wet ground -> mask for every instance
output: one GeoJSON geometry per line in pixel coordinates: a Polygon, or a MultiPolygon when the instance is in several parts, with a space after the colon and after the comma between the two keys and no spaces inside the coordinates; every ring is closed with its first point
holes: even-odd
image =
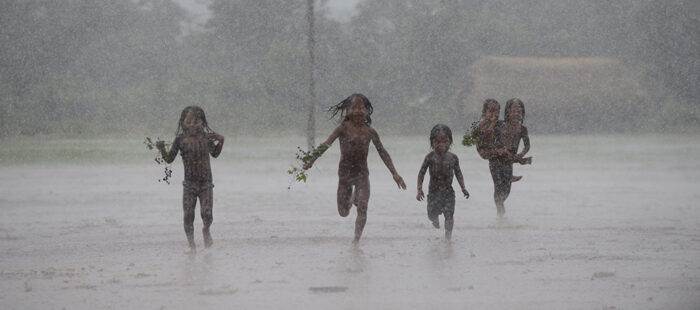
{"type": "Polygon", "coordinates": [[[368,222],[359,250],[351,248],[355,211],[347,218],[338,217],[335,201],[338,148],[334,145],[309,173],[308,184],[292,182],[285,172],[293,162],[296,146],[305,144],[302,138],[257,139],[228,137],[221,157],[214,160],[214,247],[202,250],[201,218],[195,220],[196,240],[201,249],[194,255],[187,255],[181,208],[182,163],[175,161],[172,185],[157,182],[162,170],[139,140],[60,140],[0,141],[0,309],[146,308],[155,309],[227,308],[268,309],[288,308],[459,309],[700,309],[700,139],[696,136],[532,136],[533,166],[517,166],[514,173],[525,177],[513,186],[505,219],[497,220],[487,162],[479,159],[474,149],[455,145],[472,199],[457,199],[453,243],[444,242],[443,231],[433,228],[426,216],[425,203],[414,200],[417,171],[427,151],[427,137],[384,137],[384,143],[410,189],[400,192],[373,147],[370,151],[371,193],[368,222]]]}

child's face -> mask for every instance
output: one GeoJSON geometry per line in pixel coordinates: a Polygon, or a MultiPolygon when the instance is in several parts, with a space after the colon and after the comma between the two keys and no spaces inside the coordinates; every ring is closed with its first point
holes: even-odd
{"type": "Polygon", "coordinates": [[[360,97],[355,97],[352,101],[348,110],[348,116],[350,120],[355,123],[364,123],[367,115],[368,111],[360,97]]]}
{"type": "Polygon", "coordinates": [[[201,131],[203,123],[203,120],[196,115],[197,114],[192,111],[191,111],[187,113],[185,118],[183,122],[183,127],[186,134],[190,135],[195,134],[201,131]]]}
{"type": "Polygon", "coordinates": [[[432,145],[434,150],[439,153],[444,153],[448,151],[452,142],[444,133],[440,133],[434,140],[433,138],[432,145]]]}
{"type": "Polygon", "coordinates": [[[514,104],[510,107],[509,114],[509,119],[512,121],[517,122],[521,122],[523,117],[523,109],[518,104],[514,104]]]}
{"type": "Polygon", "coordinates": [[[488,107],[484,116],[485,118],[490,120],[493,121],[497,121],[499,116],[500,111],[500,107],[498,106],[493,105],[488,107]]]}

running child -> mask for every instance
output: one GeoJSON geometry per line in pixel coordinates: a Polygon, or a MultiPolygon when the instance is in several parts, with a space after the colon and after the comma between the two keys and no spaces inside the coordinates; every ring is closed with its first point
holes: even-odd
{"type": "MultiPolygon", "coordinates": [[[[335,128],[325,142],[320,145],[330,146],[335,140],[339,138],[341,155],[338,171],[339,180],[337,194],[337,207],[340,216],[347,217],[353,204],[357,207],[357,216],[355,224],[355,235],[353,241],[354,246],[358,246],[367,218],[368,201],[370,196],[369,172],[367,164],[367,159],[370,141],[374,144],[381,158],[391,173],[394,180],[400,189],[407,189],[404,181],[395,169],[389,154],[383,146],[375,129],[370,126],[373,109],[372,105],[368,98],[361,94],[353,94],[327,110],[332,113],[331,118],[335,117],[339,112],[342,120],[339,126],[335,128]]],[[[320,154],[311,159],[303,168],[309,170],[320,154]]]]}
{"type": "Polygon", "coordinates": [[[508,198],[510,191],[512,182],[520,180],[522,177],[513,177],[512,166],[513,162],[517,162],[523,164],[531,164],[531,157],[524,157],[530,148],[530,142],[527,128],[523,124],[524,117],[525,113],[524,104],[520,99],[514,98],[507,101],[504,113],[504,121],[495,130],[496,139],[495,144],[495,149],[505,149],[507,156],[500,156],[495,158],[489,162],[489,167],[493,178],[495,191],[494,197],[497,208],[497,212],[500,218],[505,214],[505,209],[504,202],[508,198]],[[519,146],[522,139],[523,147],[522,151],[518,153],[519,146]]]}
{"type": "Polygon", "coordinates": [[[208,125],[203,109],[197,106],[188,106],[182,111],[173,143],[170,150],[166,152],[164,142],[159,140],[156,145],[166,163],[171,163],[180,151],[184,167],[183,196],[184,226],[191,253],[197,252],[193,234],[196,202],[198,198],[200,203],[200,213],[203,223],[202,233],[205,247],[210,247],[213,243],[210,231],[210,227],[213,221],[212,209],[213,205],[213,187],[210,163],[210,155],[215,158],[219,156],[223,146],[224,140],[223,136],[214,132],[208,125]]]}
{"type": "Polygon", "coordinates": [[[455,175],[465,198],[469,199],[469,193],[465,187],[462,173],[459,164],[458,158],[454,153],[448,152],[450,147],[453,143],[451,130],[448,126],[441,124],[437,124],[432,129],[430,135],[430,145],[433,151],[427,154],[419,171],[418,178],[417,200],[422,201],[424,197],[422,188],[424,176],[427,169],[430,175],[429,186],[429,190],[427,202],[427,214],[432,223],[435,228],[440,228],[439,219],[440,214],[444,215],[445,236],[446,240],[450,241],[454,222],[453,217],[455,205],[455,193],[452,187],[453,179],[455,175]]]}

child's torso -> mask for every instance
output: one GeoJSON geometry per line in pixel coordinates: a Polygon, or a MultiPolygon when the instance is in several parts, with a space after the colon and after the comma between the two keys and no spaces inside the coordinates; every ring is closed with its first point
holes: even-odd
{"type": "Polygon", "coordinates": [[[209,139],[203,138],[186,138],[182,139],[179,145],[184,167],[184,178],[186,182],[212,182],[209,153],[211,153],[209,139]]]}
{"type": "Polygon", "coordinates": [[[432,152],[429,158],[430,163],[428,167],[430,176],[429,187],[429,192],[441,191],[447,189],[451,189],[454,175],[454,170],[456,163],[456,156],[452,153],[448,152],[441,156],[434,152],[432,152]]]}
{"type": "Polygon", "coordinates": [[[355,126],[347,124],[343,126],[344,130],[342,135],[339,136],[341,156],[339,164],[339,176],[349,176],[368,175],[369,173],[367,166],[367,158],[371,136],[368,125],[360,126],[355,126]]]}
{"type": "Polygon", "coordinates": [[[498,137],[498,144],[504,147],[512,154],[516,154],[518,150],[523,128],[521,124],[517,123],[516,124],[503,122],[499,127],[497,131],[498,137]]]}

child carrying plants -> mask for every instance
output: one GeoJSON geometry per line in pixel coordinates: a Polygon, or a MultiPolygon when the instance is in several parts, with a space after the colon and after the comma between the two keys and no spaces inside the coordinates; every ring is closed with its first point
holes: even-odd
{"type": "Polygon", "coordinates": [[[489,167],[494,185],[494,199],[497,209],[497,216],[502,217],[505,213],[504,202],[509,195],[512,183],[521,180],[521,176],[513,176],[512,167],[514,162],[522,164],[531,164],[532,158],[523,156],[529,151],[530,145],[528,132],[526,127],[522,125],[525,112],[524,105],[521,100],[514,98],[507,102],[504,114],[504,121],[499,121],[498,116],[500,109],[498,102],[492,99],[486,99],[482,111],[482,118],[476,126],[474,132],[481,136],[481,141],[477,145],[477,150],[483,159],[489,159],[489,167]],[[525,145],[521,152],[517,153],[521,139],[525,145]]]}
{"type": "MultiPolygon", "coordinates": [[[[404,181],[394,167],[390,155],[383,146],[375,129],[370,126],[373,109],[372,105],[368,98],[361,94],[353,94],[328,110],[332,113],[331,118],[340,113],[341,122],[322,145],[330,146],[335,140],[339,138],[341,156],[338,171],[339,180],[337,194],[337,206],[340,216],[347,217],[353,204],[357,207],[357,216],[355,224],[355,235],[353,241],[353,246],[358,246],[367,218],[368,201],[370,196],[369,172],[367,164],[367,159],[370,141],[374,144],[381,158],[391,173],[396,184],[402,189],[407,189],[404,181]]],[[[311,168],[315,161],[321,156],[322,152],[315,152],[310,160],[302,167],[306,170],[311,168]]]]}
{"type": "Polygon", "coordinates": [[[438,124],[433,127],[430,134],[430,145],[433,151],[427,154],[418,173],[418,177],[417,200],[422,201],[425,196],[422,189],[423,181],[426,171],[429,171],[430,176],[428,197],[427,202],[427,214],[432,223],[435,228],[439,228],[439,215],[444,214],[445,237],[450,242],[454,222],[453,218],[455,206],[455,193],[452,187],[453,177],[456,177],[465,198],[469,199],[469,193],[465,187],[462,173],[459,164],[458,156],[448,151],[452,143],[452,134],[450,128],[442,124],[438,124]]]}
{"type": "Polygon", "coordinates": [[[223,136],[214,132],[208,125],[203,109],[197,106],[188,106],[181,113],[175,138],[169,151],[166,151],[164,141],[157,141],[156,146],[160,152],[162,157],[167,163],[171,163],[180,151],[184,167],[183,198],[184,226],[191,253],[197,252],[193,235],[196,202],[198,198],[200,203],[200,213],[203,223],[203,235],[205,247],[210,247],[213,243],[210,231],[210,227],[213,221],[212,209],[213,205],[213,187],[210,163],[210,155],[215,158],[219,156],[223,146],[224,140],[223,136]]]}

